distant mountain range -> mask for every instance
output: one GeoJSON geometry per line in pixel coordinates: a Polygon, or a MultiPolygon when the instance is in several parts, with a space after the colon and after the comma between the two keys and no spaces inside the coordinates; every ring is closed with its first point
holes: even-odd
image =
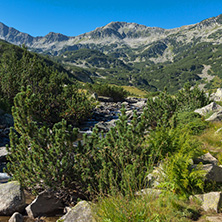
{"type": "Polygon", "coordinates": [[[93,31],[74,37],[70,37],[57,33],[51,32],[43,37],[32,37],[32,36],[0,23],[0,38],[15,45],[20,45],[24,44],[32,51],[49,55],[58,62],[60,62],[67,68],[71,69],[76,66],[86,69],[94,79],[119,84],[128,84],[135,85],[148,90],[156,90],[163,89],[164,85],[169,86],[169,90],[173,92],[181,88],[185,81],[198,82],[211,89],[215,84],[215,79],[210,82],[206,75],[214,75],[220,77],[218,67],[220,60],[220,56],[212,60],[215,53],[219,55],[222,50],[220,47],[222,42],[222,15],[207,19],[193,25],[189,25],[173,29],[165,29],[154,27],[149,27],[135,23],[119,22],[112,22],[93,31]],[[209,68],[204,78],[202,72],[207,64],[209,68]],[[206,59],[206,54],[211,57],[206,59]]]}

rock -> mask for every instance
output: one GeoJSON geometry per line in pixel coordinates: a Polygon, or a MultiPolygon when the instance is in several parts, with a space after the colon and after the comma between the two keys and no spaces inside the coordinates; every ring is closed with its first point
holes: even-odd
{"type": "Polygon", "coordinates": [[[215,122],[222,121],[222,111],[219,111],[213,114],[207,119],[205,120],[211,122],[215,122]]]}
{"type": "Polygon", "coordinates": [[[214,92],[211,96],[211,98],[215,101],[221,101],[222,97],[222,88],[218,88],[215,94],[214,92]]]}
{"type": "Polygon", "coordinates": [[[0,117],[0,122],[3,126],[4,124],[8,127],[10,127],[14,125],[14,123],[13,116],[10,114],[5,114],[1,116],[0,117]]]}
{"type": "Polygon", "coordinates": [[[101,130],[105,132],[108,132],[110,129],[111,128],[115,126],[115,121],[117,120],[111,120],[113,121],[105,122],[102,121],[96,124],[96,126],[97,126],[99,130],[101,130]]]}
{"type": "Polygon", "coordinates": [[[8,155],[8,151],[7,151],[6,147],[0,147],[0,162],[5,162],[6,160],[6,156],[8,155]]]}
{"type": "Polygon", "coordinates": [[[65,214],[69,212],[72,208],[67,206],[66,206],[63,211],[65,214]]]}
{"type": "Polygon", "coordinates": [[[95,220],[93,218],[91,208],[89,203],[85,201],[81,201],[76,205],[66,214],[58,220],[56,221],[59,222],[61,221],[66,222],[94,222],[95,220]]]}
{"type": "Polygon", "coordinates": [[[124,105],[126,107],[130,104],[126,101],[125,101],[121,103],[123,104],[121,105],[124,105]]]}
{"type": "Polygon", "coordinates": [[[197,164],[201,162],[204,164],[211,164],[216,165],[218,164],[218,160],[214,157],[213,157],[209,152],[199,157],[194,159],[193,162],[194,160],[194,164],[197,164]]]}
{"type": "Polygon", "coordinates": [[[11,217],[8,222],[23,222],[23,217],[20,213],[16,212],[17,213],[14,213],[11,217]]]}
{"type": "Polygon", "coordinates": [[[210,112],[217,112],[221,110],[222,110],[222,106],[221,106],[214,102],[213,102],[208,105],[201,108],[197,109],[193,112],[198,113],[201,115],[204,116],[210,112]]]}
{"type": "Polygon", "coordinates": [[[161,164],[160,166],[155,168],[151,173],[146,176],[147,186],[153,188],[157,187],[163,180],[164,177],[166,177],[165,173],[163,172],[163,168],[161,164]]]}
{"type": "Polygon", "coordinates": [[[221,192],[210,192],[210,193],[194,195],[194,197],[196,197],[201,203],[201,207],[202,207],[204,211],[214,211],[218,213],[220,206],[221,208],[222,199],[221,192]]]}
{"type": "Polygon", "coordinates": [[[221,183],[222,183],[222,168],[218,166],[211,164],[205,164],[207,165],[203,165],[202,169],[207,172],[206,173],[205,177],[206,179],[207,180],[214,182],[221,183]]]}
{"type": "Polygon", "coordinates": [[[28,215],[30,218],[34,218],[42,216],[49,216],[53,214],[55,212],[59,210],[63,209],[63,205],[60,200],[53,195],[53,193],[46,191],[42,191],[37,197],[30,205],[26,207],[26,211],[28,215]]]}
{"type": "Polygon", "coordinates": [[[132,105],[134,106],[134,107],[142,109],[143,108],[146,106],[146,101],[140,101],[132,105]]]}
{"type": "Polygon", "coordinates": [[[161,195],[163,191],[159,189],[145,188],[146,189],[142,189],[142,190],[135,193],[136,196],[140,196],[149,195],[156,198],[160,196],[160,193],[161,195]]]}
{"type": "Polygon", "coordinates": [[[126,111],[127,118],[130,120],[134,119],[133,118],[134,111],[132,110],[128,110],[130,111],[126,111]]]}
{"type": "Polygon", "coordinates": [[[206,221],[213,222],[221,222],[222,220],[222,215],[216,215],[212,216],[208,216],[206,217],[206,221]]]}
{"type": "Polygon", "coordinates": [[[93,99],[98,100],[98,96],[97,93],[94,93],[89,97],[93,99]]]}
{"type": "Polygon", "coordinates": [[[0,173],[0,183],[4,183],[9,181],[8,180],[12,177],[10,176],[6,173],[0,173]]]}
{"type": "Polygon", "coordinates": [[[135,97],[128,97],[124,100],[129,103],[134,103],[138,102],[138,99],[135,97]]]}
{"type": "Polygon", "coordinates": [[[10,182],[3,184],[0,185],[0,215],[7,215],[11,216],[14,212],[20,212],[24,211],[25,207],[25,196],[23,191],[20,185],[17,181],[12,181],[14,182],[10,182]]]}

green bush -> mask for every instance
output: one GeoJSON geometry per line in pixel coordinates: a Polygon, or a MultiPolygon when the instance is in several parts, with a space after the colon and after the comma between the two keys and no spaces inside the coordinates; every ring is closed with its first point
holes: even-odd
{"type": "Polygon", "coordinates": [[[167,93],[167,91],[163,91],[165,92],[161,92],[157,97],[152,98],[148,98],[146,107],[144,111],[145,115],[146,123],[147,121],[147,126],[151,126],[153,129],[159,124],[164,124],[169,121],[169,120],[174,114],[177,108],[177,101],[172,96],[167,93]]]}
{"type": "Polygon", "coordinates": [[[77,129],[72,129],[71,126],[67,127],[65,121],[60,122],[55,124],[52,129],[48,128],[45,126],[39,127],[38,123],[33,120],[31,107],[35,104],[36,98],[34,94],[32,94],[30,89],[27,90],[20,93],[15,97],[15,105],[12,110],[13,117],[14,117],[16,133],[12,127],[10,131],[10,148],[8,147],[9,154],[8,157],[7,172],[14,177],[13,179],[18,180],[25,188],[30,188],[34,191],[51,188],[51,187],[58,191],[66,192],[68,188],[75,186],[74,182],[75,174],[73,171],[75,147],[74,148],[73,143],[77,138],[77,129]]]}
{"type": "Polygon", "coordinates": [[[179,91],[176,97],[178,104],[178,106],[177,110],[180,111],[194,111],[195,109],[203,107],[207,105],[211,102],[209,98],[205,93],[204,91],[199,89],[198,86],[195,86],[192,90],[190,83],[186,83],[183,89],[179,91]]]}
{"type": "MultiPolygon", "coordinates": [[[[176,117],[175,113],[191,112],[198,108],[200,108],[210,103],[210,100],[204,92],[195,87],[192,90],[190,84],[186,83],[184,89],[180,90],[178,94],[174,96],[168,94],[166,90],[162,92],[160,92],[158,96],[153,98],[148,98],[145,113],[147,125],[152,127],[153,129],[159,124],[166,124],[170,122],[170,118],[173,122],[176,117]]],[[[190,128],[193,128],[193,131],[198,131],[198,128],[204,129],[204,123],[199,120],[198,126],[195,127],[195,124],[190,123],[192,116],[185,116],[185,114],[178,114],[179,121],[183,122],[182,117],[187,117],[191,118],[188,121],[190,125],[190,128]]],[[[197,116],[193,116],[197,124],[198,121],[197,116]]],[[[193,132],[196,133],[198,132],[193,132]]]]}
{"type": "Polygon", "coordinates": [[[176,114],[177,124],[177,125],[180,129],[184,129],[184,131],[189,131],[191,134],[196,135],[200,134],[201,133],[207,128],[208,124],[208,123],[204,121],[202,117],[197,113],[194,113],[193,111],[191,112],[181,112],[176,114]]]}
{"type": "Polygon", "coordinates": [[[106,84],[87,84],[87,86],[86,86],[91,92],[95,92],[100,96],[111,97],[115,102],[119,101],[123,101],[128,95],[128,92],[121,87],[115,86],[113,84],[113,86],[106,84]]]}
{"type": "Polygon", "coordinates": [[[88,185],[88,189],[92,195],[100,193],[115,193],[118,191],[129,195],[133,195],[135,189],[143,185],[144,180],[148,165],[149,156],[149,152],[142,148],[142,143],[144,140],[144,123],[138,120],[138,119],[135,113],[131,124],[128,124],[127,118],[125,113],[125,109],[121,109],[122,114],[116,124],[106,135],[100,137],[96,128],[95,127],[93,133],[90,137],[85,135],[84,142],[79,148],[77,160],[80,166],[83,183],[88,185]]]}
{"type": "Polygon", "coordinates": [[[191,153],[178,152],[170,158],[166,159],[164,164],[163,165],[163,170],[165,174],[164,181],[160,186],[168,189],[180,195],[187,197],[194,194],[203,192],[204,190],[204,177],[206,173],[202,168],[200,164],[194,168],[193,169],[191,168],[192,164],[192,157],[191,153]]]}

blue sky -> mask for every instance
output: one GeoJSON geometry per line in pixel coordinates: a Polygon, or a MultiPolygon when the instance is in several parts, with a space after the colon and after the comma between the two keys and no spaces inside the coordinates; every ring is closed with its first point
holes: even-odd
{"type": "Polygon", "coordinates": [[[18,29],[19,31],[27,33],[33,36],[43,36],[51,32],[61,33],[70,36],[74,36],[94,30],[95,28],[103,26],[113,21],[120,21],[133,22],[152,27],[173,28],[196,23],[208,18],[222,14],[222,0],[164,0],[146,0],[148,1],[140,0],[95,0],[91,1],[87,0],[6,0],[0,0],[0,22],[2,22],[6,25],[18,29]]]}

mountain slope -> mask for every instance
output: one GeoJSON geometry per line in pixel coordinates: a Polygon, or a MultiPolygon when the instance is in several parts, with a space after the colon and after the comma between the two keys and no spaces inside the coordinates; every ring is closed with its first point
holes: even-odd
{"type": "MultiPolygon", "coordinates": [[[[208,74],[219,76],[220,74],[211,70],[217,69],[218,59],[213,56],[214,50],[221,51],[220,46],[222,43],[222,15],[207,19],[195,24],[173,29],[164,29],[156,27],[148,27],[134,23],[120,22],[112,22],[93,31],[74,37],[70,37],[57,33],[52,32],[43,37],[33,37],[29,35],[8,27],[0,22],[0,38],[18,45],[25,44],[30,50],[50,55],[54,59],[64,65],[66,68],[73,69],[73,67],[78,66],[96,81],[107,82],[111,83],[133,85],[150,90],[162,90],[166,84],[172,93],[178,90],[188,79],[193,85],[196,81],[202,83],[206,80],[201,79],[200,75],[205,65],[212,65],[208,74]],[[208,50],[212,55],[210,63],[206,55],[208,50]],[[195,56],[190,56],[192,52],[195,56]]],[[[208,88],[214,85],[206,82],[208,88]]]]}

